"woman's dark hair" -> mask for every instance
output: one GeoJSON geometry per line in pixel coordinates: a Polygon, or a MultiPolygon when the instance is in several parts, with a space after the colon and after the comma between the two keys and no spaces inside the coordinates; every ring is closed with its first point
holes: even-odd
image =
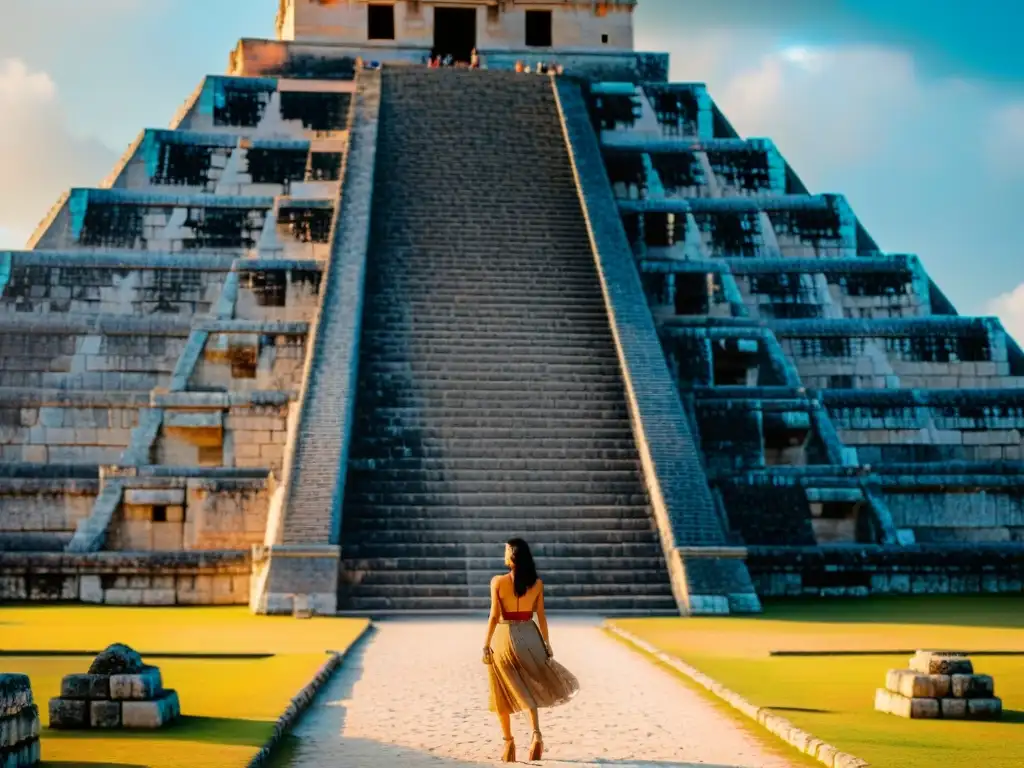
{"type": "Polygon", "coordinates": [[[534,559],[528,544],[523,538],[512,538],[506,542],[511,550],[511,559],[513,566],[513,581],[515,594],[521,598],[538,580],[538,575],[534,559]]]}

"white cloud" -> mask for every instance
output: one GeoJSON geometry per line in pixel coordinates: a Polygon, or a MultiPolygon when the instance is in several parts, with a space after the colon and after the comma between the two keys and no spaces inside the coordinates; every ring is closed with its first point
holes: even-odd
{"type": "Polygon", "coordinates": [[[0,227],[0,250],[18,250],[24,248],[29,236],[23,232],[17,232],[0,227]]]}
{"type": "Polygon", "coordinates": [[[1020,284],[1010,292],[1004,293],[991,300],[986,307],[988,314],[998,316],[1009,333],[1018,341],[1024,342],[1024,284],[1020,284]]]}
{"type": "Polygon", "coordinates": [[[58,101],[58,88],[46,72],[33,72],[19,59],[0,60],[0,177],[5,181],[0,187],[0,228],[8,231],[7,239],[16,238],[24,244],[22,233],[31,232],[64,190],[71,186],[93,186],[108,173],[117,158],[116,153],[95,139],[75,136],[58,101]]]}

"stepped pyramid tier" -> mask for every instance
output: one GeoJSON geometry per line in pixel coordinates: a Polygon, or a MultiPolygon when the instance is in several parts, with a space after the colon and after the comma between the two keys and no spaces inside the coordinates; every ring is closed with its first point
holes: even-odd
{"type": "Polygon", "coordinates": [[[481,611],[507,536],[530,539],[549,587],[551,609],[619,613],[727,613],[759,610],[759,595],[1021,591],[1024,518],[1021,493],[1024,355],[996,319],[960,317],[914,255],[885,253],[840,194],[811,193],[769,139],[741,139],[701,84],[668,82],[668,56],[633,51],[632,2],[577,0],[547,10],[530,3],[281,2],[276,40],[241,40],[224,75],[205,78],[166,129],[146,129],[98,188],[69,190],[47,214],[25,250],[0,255],[0,598],[135,604],[245,604],[260,612],[481,611]],[[475,58],[483,68],[425,66],[433,55],[455,65],[475,58]]]}

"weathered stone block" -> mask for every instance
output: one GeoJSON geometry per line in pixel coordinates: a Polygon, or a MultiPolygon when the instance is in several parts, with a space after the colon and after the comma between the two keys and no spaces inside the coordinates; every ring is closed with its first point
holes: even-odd
{"type": "Polygon", "coordinates": [[[949,698],[940,700],[941,714],[944,719],[965,719],[968,713],[967,706],[967,700],[963,699],[949,698]]]}
{"type": "Polygon", "coordinates": [[[992,698],[994,693],[994,679],[988,675],[960,674],[951,675],[951,683],[952,695],[959,698],[982,699],[992,698]]]}
{"type": "Polygon", "coordinates": [[[129,505],[146,506],[167,506],[184,504],[185,489],[179,488],[177,489],[126,489],[124,497],[124,503],[129,505]]]}
{"type": "Polygon", "coordinates": [[[122,705],[122,721],[125,728],[152,729],[159,728],[176,718],[180,713],[180,707],[177,694],[174,690],[165,690],[152,700],[146,701],[125,701],[122,705]]]}
{"type": "Polygon", "coordinates": [[[919,673],[936,675],[973,674],[973,664],[964,654],[949,652],[918,651],[910,662],[910,669],[919,673]]]}
{"type": "Polygon", "coordinates": [[[17,715],[0,718],[0,757],[2,757],[3,750],[17,746],[39,737],[40,725],[38,709],[34,704],[22,709],[17,715]]]}
{"type": "Polygon", "coordinates": [[[83,603],[98,604],[102,604],[104,596],[102,585],[101,577],[97,575],[84,575],[79,578],[79,598],[83,603]]]}
{"type": "Polygon", "coordinates": [[[918,719],[938,718],[940,714],[939,700],[931,698],[910,698],[895,692],[884,689],[876,689],[875,710],[903,717],[918,719]]]}
{"type": "Polygon", "coordinates": [[[52,698],[49,702],[49,727],[55,729],[80,729],[87,728],[89,724],[89,713],[88,702],[81,700],[75,700],[59,698],[52,698]]]}
{"type": "Polygon", "coordinates": [[[110,698],[110,679],[108,675],[94,674],[73,674],[64,676],[61,686],[61,697],[67,699],[90,700],[104,700],[110,698]]]}
{"type": "Polygon", "coordinates": [[[121,703],[113,701],[94,701],[89,704],[90,711],[89,714],[89,719],[91,727],[101,729],[111,729],[120,728],[121,724],[121,703]]]}
{"type": "Polygon", "coordinates": [[[162,689],[162,677],[160,671],[157,667],[148,667],[138,674],[114,675],[110,677],[110,698],[117,700],[142,700],[153,699],[162,689]]]}
{"type": "Polygon", "coordinates": [[[16,746],[8,750],[0,749],[0,765],[3,768],[25,768],[38,764],[41,758],[40,745],[38,739],[35,739],[16,746]]]}
{"type": "Polygon", "coordinates": [[[887,674],[886,687],[891,691],[908,698],[942,698],[949,694],[950,686],[950,676],[923,674],[910,670],[890,670],[887,674]]]}
{"type": "Polygon", "coordinates": [[[1000,719],[1002,714],[1002,704],[1001,699],[993,697],[988,699],[966,699],[967,703],[968,715],[970,719],[987,720],[991,720],[1000,719]]]}
{"type": "Polygon", "coordinates": [[[90,674],[118,675],[123,674],[137,674],[147,668],[139,654],[128,646],[118,643],[110,646],[99,654],[93,661],[89,669],[90,674]]]}
{"type": "Polygon", "coordinates": [[[0,717],[14,716],[27,707],[31,706],[33,702],[30,680],[27,675],[19,674],[0,674],[0,717]]]}

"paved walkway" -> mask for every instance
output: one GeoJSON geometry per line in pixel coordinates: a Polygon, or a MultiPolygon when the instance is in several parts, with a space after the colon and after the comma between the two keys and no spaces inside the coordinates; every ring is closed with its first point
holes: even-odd
{"type": "MultiPolygon", "coordinates": [[[[480,659],[485,622],[454,620],[399,620],[382,622],[351,655],[297,727],[298,745],[290,765],[307,767],[370,768],[377,765],[410,768],[493,766],[502,746],[497,720],[486,709],[486,675],[480,659]]],[[[556,619],[551,622],[554,653],[580,679],[581,693],[566,706],[541,712],[546,748],[544,765],[676,768],[699,765],[709,768],[789,768],[790,763],[766,750],[752,736],[669,673],[602,632],[596,619],[556,619]]],[[[520,760],[525,762],[530,734],[526,716],[512,719],[520,760]]]]}

